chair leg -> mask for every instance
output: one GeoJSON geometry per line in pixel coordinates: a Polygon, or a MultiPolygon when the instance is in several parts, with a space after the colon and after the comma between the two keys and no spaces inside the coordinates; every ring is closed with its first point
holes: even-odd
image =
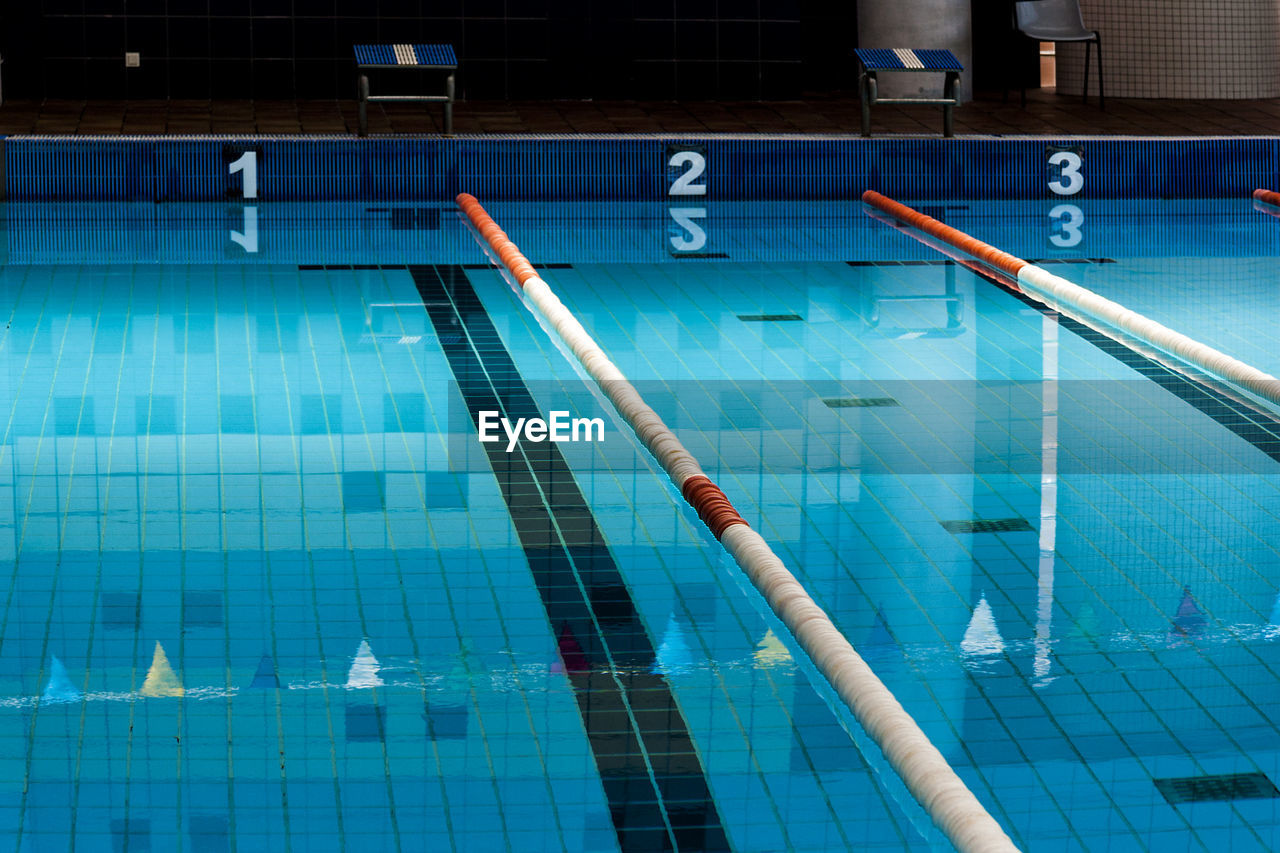
{"type": "Polygon", "coordinates": [[[369,93],[369,82],[366,74],[360,74],[357,81],[358,105],[358,129],[360,137],[367,136],[368,130],[367,109],[369,93]]]}
{"type": "Polygon", "coordinates": [[[1100,110],[1105,110],[1104,78],[1102,64],[1102,54],[1100,36],[1097,32],[1094,33],[1097,46],[1098,79],[1099,91],[1099,106],[1100,110]]]}
{"type": "Polygon", "coordinates": [[[860,76],[859,86],[860,94],[861,120],[861,136],[866,137],[871,137],[871,96],[870,73],[864,71],[860,76]]]}
{"type": "Polygon", "coordinates": [[[943,104],[943,135],[948,138],[953,136],[953,112],[954,106],[952,102],[956,100],[959,77],[959,73],[950,71],[945,74],[944,87],[944,99],[950,102],[943,104]]]}
{"type": "Polygon", "coordinates": [[[451,137],[453,133],[453,109],[455,97],[455,75],[451,72],[446,79],[446,93],[447,99],[444,105],[444,134],[451,137]]]}
{"type": "MultiPolygon", "coordinates": [[[[1027,81],[1021,79],[1018,84],[1018,102],[1024,110],[1027,109],[1027,81]]],[[[1019,44],[1027,44],[1028,41],[1032,41],[1036,46],[1037,53],[1039,53],[1039,43],[1026,36],[1022,36],[1019,44]]],[[[1015,30],[1019,28],[1015,18],[1014,28],[1015,30]]],[[[1039,74],[1039,64],[1035,73],[1039,74]]],[[[1023,35],[1020,31],[1019,36],[1023,35]]]]}
{"type": "Polygon", "coordinates": [[[1090,56],[1092,45],[1091,41],[1085,42],[1086,48],[1086,54],[1084,66],[1084,81],[1082,95],[1082,102],[1087,104],[1088,87],[1089,77],[1090,56]]]}

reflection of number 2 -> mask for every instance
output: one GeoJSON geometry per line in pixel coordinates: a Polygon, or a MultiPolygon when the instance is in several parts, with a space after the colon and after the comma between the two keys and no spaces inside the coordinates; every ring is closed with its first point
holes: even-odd
{"type": "Polygon", "coordinates": [[[1084,185],[1084,178],[1081,171],[1082,161],[1080,155],[1069,151],[1057,151],[1048,158],[1048,164],[1061,167],[1060,176],[1049,182],[1048,187],[1055,195],[1073,195],[1081,191],[1084,185]]]}
{"type": "Polygon", "coordinates": [[[686,231],[688,235],[671,236],[669,240],[673,249],[678,252],[694,252],[700,250],[706,245],[707,237],[705,230],[692,220],[706,218],[706,208],[669,208],[669,212],[674,221],[686,231]]]}
{"type": "Polygon", "coordinates": [[[1059,204],[1050,209],[1049,216],[1052,223],[1059,229],[1061,233],[1051,233],[1049,237],[1050,242],[1055,246],[1064,248],[1078,245],[1082,239],[1081,227],[1084,222],[1084,216],[1082,210],[1074,204],[1059,204]]]}
{"type": "Polygon", "coordinates": [[[691,183],[703,175],[706,166],[705,157],[700,153],[693,151],[682,151],[675,153],[670,159],[667,165],[676,168],[688,165],[688,169],[674,181],[669,190],[669,195],[706,195],[707,188],[705,184],[691,183]]]}

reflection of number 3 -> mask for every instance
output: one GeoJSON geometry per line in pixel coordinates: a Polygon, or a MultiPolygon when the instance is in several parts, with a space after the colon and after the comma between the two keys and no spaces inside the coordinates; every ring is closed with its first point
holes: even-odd
{"type": "Polygon", "coordinates": [[[692,182],[702,176],[706,163],[703,155],[693,151],[681,151],[674,154],[670,159],[668,165],[675,168],[688,165],[688,169],[674,181],[669,190],[669,195],[706,195],[707,189],[706,184],[693,184],[692,182]]]}
{"type": "Polygon", "coordinates": [[[1054,233],[1049,236],[1049,240],[1054,246],[1066,248],[1078,245],[1082,239],[1081,227],[1084,222],[1084,215],[1080,208],[1072,204],[1060,204],[1055,206],[1050,210],[1049,217],[1053,223],[1061,229],[1061,233],[1054,233]],[[1065,217],[1065,221],[1060,221],[1061,217],[1065,217]]]}
{"type": "Polygon", "coordinates": [[[1060,151],[1051,155],[1048,159],[1049,164],[1061,167],[1060,176],[1049,182],[1048,187],[1055,195],[1073,195],[1077,193],[1083,188],[1084,180],[1081,170],[1082,162],[1080,155],[1067,151],[1060,151]]]}

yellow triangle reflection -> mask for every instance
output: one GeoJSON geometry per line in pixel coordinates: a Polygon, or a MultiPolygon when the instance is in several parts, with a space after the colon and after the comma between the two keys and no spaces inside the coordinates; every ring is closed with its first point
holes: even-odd
{"type": "Polygon", "coordinates": [[[180,697],[184,695],[185,691],[177,675],[170,664],[160,643],[157,640],[152,663],[140,692],[141,696],[152,697],[180,697]]]}
{"type": "Polygon", "coordinates": [[[785,646],[778,638],[770,627],[764,637],[758,645],[754,655],[757,667],[765,667],[783,665],[791,662],[792,658],[785,646]]]}

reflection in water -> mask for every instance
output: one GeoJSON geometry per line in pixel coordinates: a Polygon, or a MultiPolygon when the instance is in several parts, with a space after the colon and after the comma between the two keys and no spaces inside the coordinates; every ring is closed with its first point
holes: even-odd
{"type": "Polygon", "coordinates": [[[1202,634],[1206,624],[1206,618],[1194,599],[1189,586],[1184,586],[1181,599],[1169,630],[1167,640],[1170,647],[1187,643],[1202,634]]]}
{"type": "Polygon", "coordinates": [[[974,609],[961,643],[962,654],[968,658],[993,656],[1003,654],[1005,647],[1004,641],[997,627],[992,609],[983,592],[978,604],[974,609]]]}
{"type": "Polygon", "coordinates": [[[1051,684],[1055,677],[1050,676],[1057,516],[1058,486],[1058,327],[1056,316],[1045,314],[1041,320],[1043,389],[1042,394],[1041,459],[1041,494],[1039,548],[1037,572],[1037,618],[1035,631],[1034,686],[1041,688],[1051,684]]]}
{"type": "MultiPolygon", "coordinates": [[[[607,849],[617,844],[606,792],[619,792],[628,833],[647,830],[659,795],[689,849],[714,849],[715,802],[700,779],[696,746],[714,743],[716,792],[732,807],[750,801],[758,814],[805,815],[838,773],[840,794],[860,804],[826,823],[851,834],[864,822],[862,790],[877,791],[829,709],[815,696],[802,733],[781,729],[789,694],[756,668],[794,665],[782,631],[760,634],[744,598],[713,583],[721,551],[683,533],[638,547],[610,513],[608,534],[628,549],[659,547],[703,588],[686,617],[660,616],[677,598],[646,597],[631,609],[602,534],[585,539],[569,559],[586,590],[587,619],[562,617],[560,575],[549,581],[553,634],[527,608],[536,607],[542,544],[519,551],[492,470],[452,470],[445,403],[460,409],[437,341],[410,325],[391,337],[365,341],[357,287],[334,287],[326,271],[303,271],[296,294],[288,276],[166,270],[157,307],[113,277],[109,293],[134,300],[87,323],[82,315],[25,345],[35,357],[59,353],[58,385],[95,394],[20,398],[17,440],[2,447],[11,463],[9,530],[19,530],[6,559],[15,575],[13,601],[55,601],[48,614],[22,619],[21,656],[47,648],[39,679],[13,666],[4,708],[9,733],[27,737],[38,762],[11,761],[34,845],[45,846],[73,789],[80,798],[78,846],[95,847],[121,822],[120,842],[141,849],[151,837],[181,848],[383,846],[397,820],[409,847],[450,845],[450,821],[488,835],[458,837],[467,850],[515,847],[498,829],[516,813],[524,843],[568,849],[607,849]],[[72,344],[109,353],[105,377],[73,374],[72,344]],[[686,679],[691,723],[686,730],[662,676],[686,679]],[[594,699],[610,688],[628,710],[619,732],[616,713],[594,699]],[[733,756],[748,755],[757,736],[766,747],[746,778],[733,756]],[[363,601],[346,596],[353,553],[363,601]],[[581,724],[574,696],[581,684],[593,692],[581,724]],[[751,714],[701,715],[705,702],[751,714]],[[495,628],[492,592],[512,622],[495,628]],[[351,624],[371,624],[350,654],[351,624]],[[85,547],[63,556],[64,529],[85,547]],[[148,669],[137,668],[147,639],[154,645],[148,669]],[[468,657],[466,634],[473,634],[485,653],[468,657]],[[157,638],[182,639],[172,659],[157,638]],[[362,840],[343,841],[343,815],[362,840]],[[777,807],[757,797],[767,783],[777,807]],[[455,634],[463,652],[448,654],[455,634]]],[[[355,275],[361,288],[406,289],[407,273],[378,270],[355,275]]],[[[391,294],[400,318],[423,322],[422,303],[391,294]]],[[[759,849],[791,847],[780,828],[759,849]]],[[[648,550],[626,551],[628,560],[649,565],[648,550]]],[[[37,303],[73,304],[72,291],[37,303]]],[[[613,483],[612,468],[582,469],[613,483]]],[[[657,481],[643,495],[666,495],[657,481]]],[[[4,819],[21,811],[11,797],[4,819]]]]}
{"type": "Polygon", "coordinates": [[[695,665],[685,634],[685,630],[674,615],[670,613],[662,641],[657,651],[651,670],[653,674],[671,675],[690,671],[695,665]]]}
{"type": "Polygon", "coordinates": [[[380,664],[372,652],[370,645],[367,640],[362,640],[349,670],[348,677],[346,684],[347,689],[366,689],[384,686],[384,682],[379,675],[380,664]]]}
{"type": "Polygon", "coordinates": [[[41,704],[79,701],[82,695],[80,690],[73,685],[62,662],[54,655],[51,663],[49,680],[41,697],[41,704]]]}
{"type": "Polygon", "coordinates": [[[264,652],[250,686],[252,688],[259,688],[274,689],[280,686],[274,663],[269,654],[264,652]]]}
{"type": "Polygon", "coordinates": [[[558,647],[560,659],[552,664],[552,671],[559,673],[578,673],[585,672],[589,669],[589,665],[581,645],[575,636],[567,620],[562,624],[558,637],[558,647]]]}
{"type": "Polygon", "coordinates": [[[1096,610],[1091,602],[1086,601],[1080,608],[1074,620],[1074,626],[1072,632],[1072,637],[1093,641],[1100,633],[1100,620],[1096,610]]]}
{"type": "Polygon", "coordinates": [[[757,646],[754,655],[756,666],[762,668],[786,665],[792,663],[792,657],[785,646],[770,628],[757,646]]]}
{"type": "Polygon", "coordinates": [[[143,685],[139,692],[141,696],[152,697],[182,697],[185,693],[184,687],[173,669],[161,644],[158,640],[156,643],[152,662],[143,685]]]}
{"type": "MultiPolygon", "coordinates": [[[[160,662],[153,662],[143,687],[134,692],[92,691],[85,693],[74,685],[61,661],[50,665],[50,678],[39,696],[13,696],[0,699],[0,708],[30,708],[42,705],[75,702],[132,702],[139,696],[180,696],[191,702],[235,697],[241,688],[220,686],[187,686],[181,683],[162,649],[160,662]],[[156,693],[159,685],[167,685],[177,693],[156,693]]],[[[1035,638],[1004,640],[997,629],[987,642],[993,651],[976,652],[977,640],[957,656],[951,648],[933,643],[898,643],[878,618],[869,632],[868,641],[857,649],[882,673],[892,672],[894,663],[908,662],[911,672],[921,674],[954,672],[956,664],[975,663],[996,654],[1006,654],[1011,661],[1035,652],[1035,638]]],[[[376,686],[416,692],[423,690],[462,692],[473,685],[496,694],[519,693],[551,674],[565,674],[566,666],[558,660],[549,665],[541,662],[518,665],[514,670],[470,675],[458,664],[445,673],[424,670],[409,678],[382,678],[380,662],[376,686]]],[[[1169,630],[1138,632],[1122,630],[1104,634],[1092,606],[1087,603],[1059,643],[1086,642],[1096,651],[1107,654],[1152,650],[1167,642],[1170,636],[1183,637],[1183,631],[1169,630]]],[[[1272,624],[1234,623],[1209,631],[1206,618],[1193,601],[1204,628],[1190,628],[1185,636],[1194,636],[1197,648],[1205,649],[1280,640],[1280,631],[1272,624]]],[[[718,671],[728,672],[790,665],[794,660],[781,640],[769,629],[752,654],[740,658],[722,657],[713,664],[718,671]]],[[[263,655],[249,688],[276,688],[291,692],[332,690],[336,684],[322,680],[280,680],[270,655],[263,655]]],[[[575,655],[569,648],[577,642],[569,635],[564,637],[562,648],[576,663],[570,673],[591,671],[580,649],[575,655]]],[[[993,612],[982,600],[974,612],[990,631],[995,623],[986,617],[993,612]]],[[[692,658],[679,670],[686,673],[708,668],[708,660],[692,658]]],[[[633,675],[654,674],[651,668],[611,667],[610,672],[633,675]]]]}
{"type": "Polygon", "coordinates": [[[884,614],[883,606],[879,606],[876,611],[873,623],[868,635],[866,644],[868,648],[880,651],[898,649],[898,644],[888,624],[887,619],[884,614]]]}

